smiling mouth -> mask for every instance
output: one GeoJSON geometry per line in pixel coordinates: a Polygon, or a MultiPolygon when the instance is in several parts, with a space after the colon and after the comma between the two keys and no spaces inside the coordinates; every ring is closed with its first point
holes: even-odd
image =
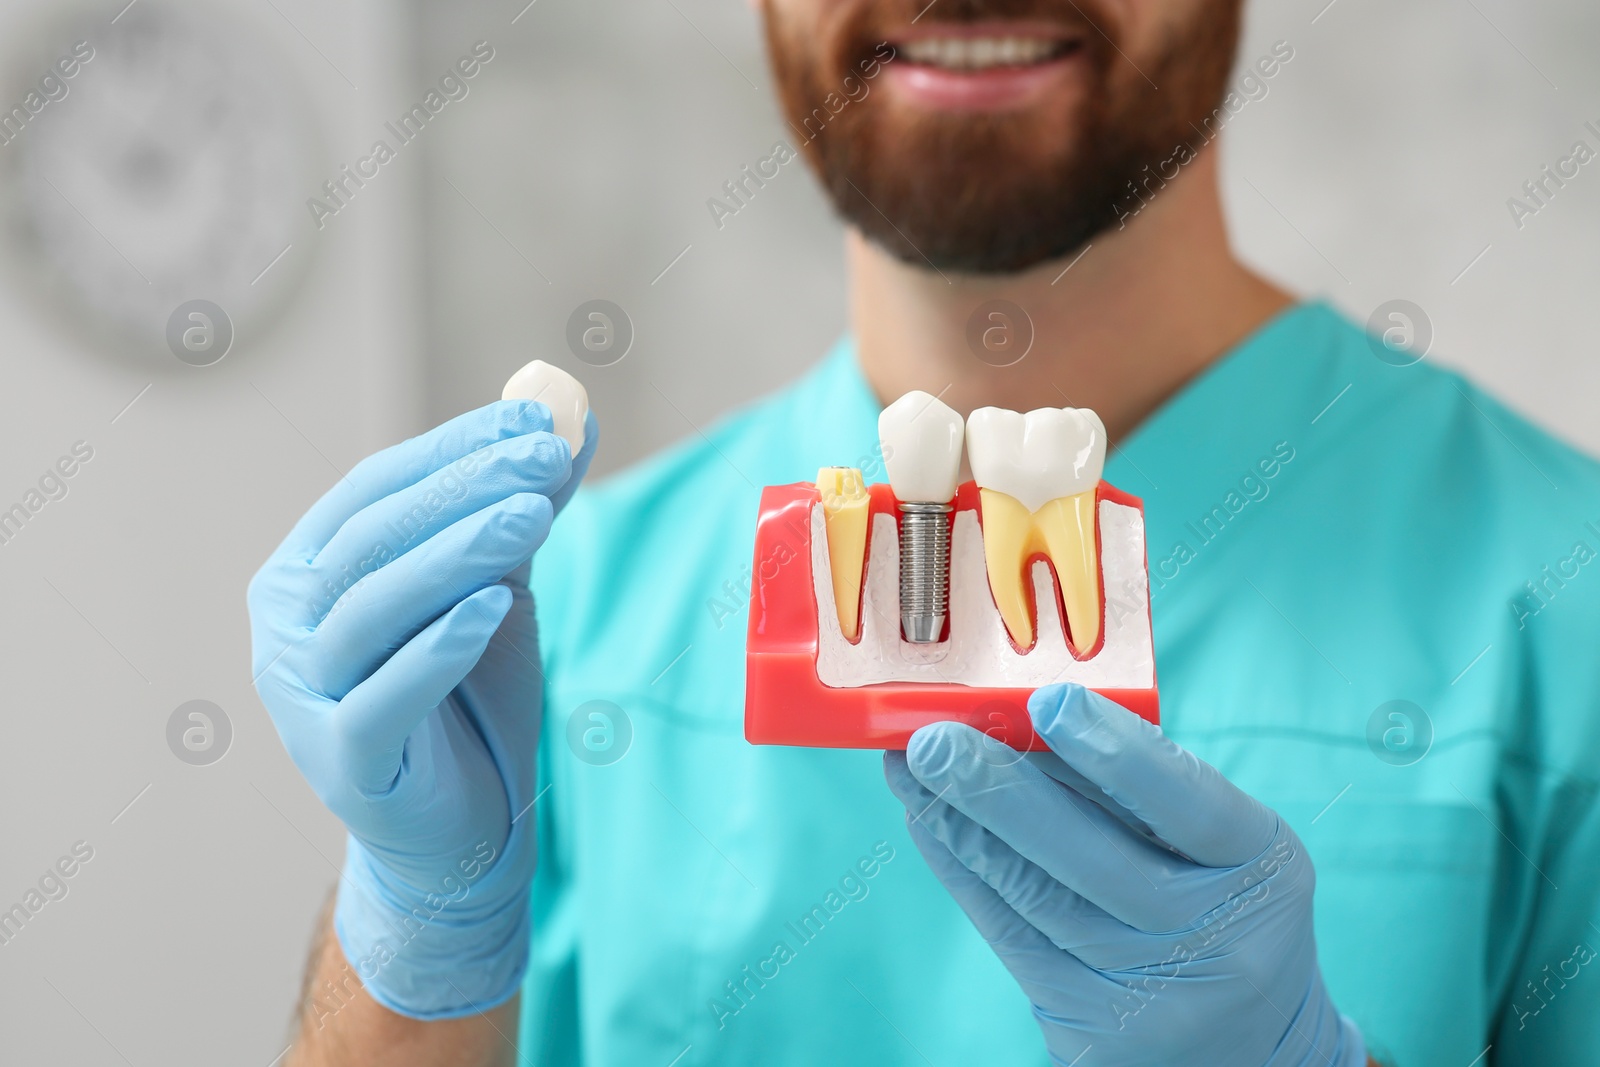
{"type": "Polygon", "coordinates": [[[906,107],[946,112],[1018,110],[1082,96],[1089,84],[1088,43],[1082,35],[1053,24],[993,21],[982,23],[932,25],[908,30],[903,36],[887,38],[895,54],[886,76],[893,98],[906,107]]]}

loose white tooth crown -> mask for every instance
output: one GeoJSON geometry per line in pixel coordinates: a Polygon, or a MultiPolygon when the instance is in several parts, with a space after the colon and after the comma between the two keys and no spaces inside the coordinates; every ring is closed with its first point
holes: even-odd
{"type": "Polygon", "coordinates": [[[1032,514],[1051,501],[1093,489],[1103,476],[1107,436],[1099,416],[1090,409],[1044,408],[1022,413],[994,407],[975,409],[967,423],[968,458],[978,487],[996,490],[1013,497],[1032,514]]]}
{"type": "Polygon", "coordinates": [[[963,417],[931,394],[919,390],[906,393],[882,412],[879,419],[879,429],[888,479],[896,497],[903,502],[946,503],[956,495],[964,430],[963,417]]]}
{"type": "Polygon", "coordinates": [[[525,365],[508,380],[502,394],[502,400],[525,399],[541,402],[550,409],[553,419],[553,432],[569,442],[572,454],[576,456],[584,444],[589,406],[586,391],[580,382],[567,372],[541,360],[534,360],[525,365]]]}

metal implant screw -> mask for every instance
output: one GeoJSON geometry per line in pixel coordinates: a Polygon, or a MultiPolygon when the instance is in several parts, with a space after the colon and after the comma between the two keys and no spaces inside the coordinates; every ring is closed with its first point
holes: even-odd
{"type": "Polygon", "coordinates": [[[899,504],[900,600],[902,630],[906,641],[920,644],[937,643],[942,635],[948,614],[951,504],[912,502],[899,504]]]}
{"type": "Polygon", "coordinates": [[[948,612],[951,502],[957,495],[964,430],[964,418],[932,394],[913,389],[885,408],[879,417],[879,433],[888,481],[899,506],[900,598],[902,636],[912,644],[935,644],[943,634],[948,612]]]}

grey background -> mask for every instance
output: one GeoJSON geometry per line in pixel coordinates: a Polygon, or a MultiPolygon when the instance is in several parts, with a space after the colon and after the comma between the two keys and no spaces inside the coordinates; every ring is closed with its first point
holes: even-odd
{"type": "MultiPolygon", "coordinates": [[[[497,56],[431,127],[320,233],[300,214],[293,249],[272,269],[302,281],[271,322],[244,330],[223,363],[194,369],[73,327],[92,313],[41,298],[26,251],[8,235],[0,314],[0,507],[10,506],[74,440],[90,440],[96,457],[0,554],[7,737],[0,756],[0,908],[10,907],[79,839],[96,855],[0,954],[0,1061],[20,1063],[269,1064],[282,1052],[312,919],[334,879],[343,839],[284,756],[251,687],[243,587],[297,514],[363,454],[490,398],[519,363],[540,355],[579,373],[606,428],[600,468],[611,471],[800,373],[845,324],[837,229],[807,176],[793,164],[719,230],[704,202],[782,136],[753,15],[737,0],[473,0],[438,5],[300,0],[207,0],[238,19],[232,46],[264,54],[305,98],[309,169],[320,178],[352,159],[477,39],[491,41],[497,56]],[[598,296],[626,307],[638,333],[631,354],[611,368],[586,368],[564,351],[565,319],[577,304],[598,296]],[[191,699],[216,701],[232,721],[232,749],[209,767],[184,764],[166,748],[167,717],[191,699]]],[[[1585,0],[1266,1],[1253,5],[1245,61],[1287,39],[1296,56],[1230,126],[1224,152],[1228,209],[1241,251],[1266,272],[1363,320],[1382,301],[1405,297],[1427,309],[1436,330],[1435,359],[1463,368],[1538,421],[1596,451],[1595,293],[1600,290],[1600,163],[1587,168],[1519,232],[1504,202],[1600,118],[1600,10],[1585,0]]],[[[66,42],[36,41],[45,1],[3,0],[0,19],[0,84],[34,77],[35,48],[53,56],[66,42]]],[[[119,1],[82,8],[110,36],[119,1]]],[[[301,213],[310,188],[286,197],[283,211],[301,213]]]]}

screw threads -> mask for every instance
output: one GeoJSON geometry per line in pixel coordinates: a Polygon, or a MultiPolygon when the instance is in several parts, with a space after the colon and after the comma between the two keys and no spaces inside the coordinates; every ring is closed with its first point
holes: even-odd
{"type": "Polygon", "coordinates": [[[937,642],[942,635],[948,611],[951,505],[930,503],[901,503],[899,531],[900,563],[900,606],[903,635],[908,642],[923,644],[937,642]]]}

